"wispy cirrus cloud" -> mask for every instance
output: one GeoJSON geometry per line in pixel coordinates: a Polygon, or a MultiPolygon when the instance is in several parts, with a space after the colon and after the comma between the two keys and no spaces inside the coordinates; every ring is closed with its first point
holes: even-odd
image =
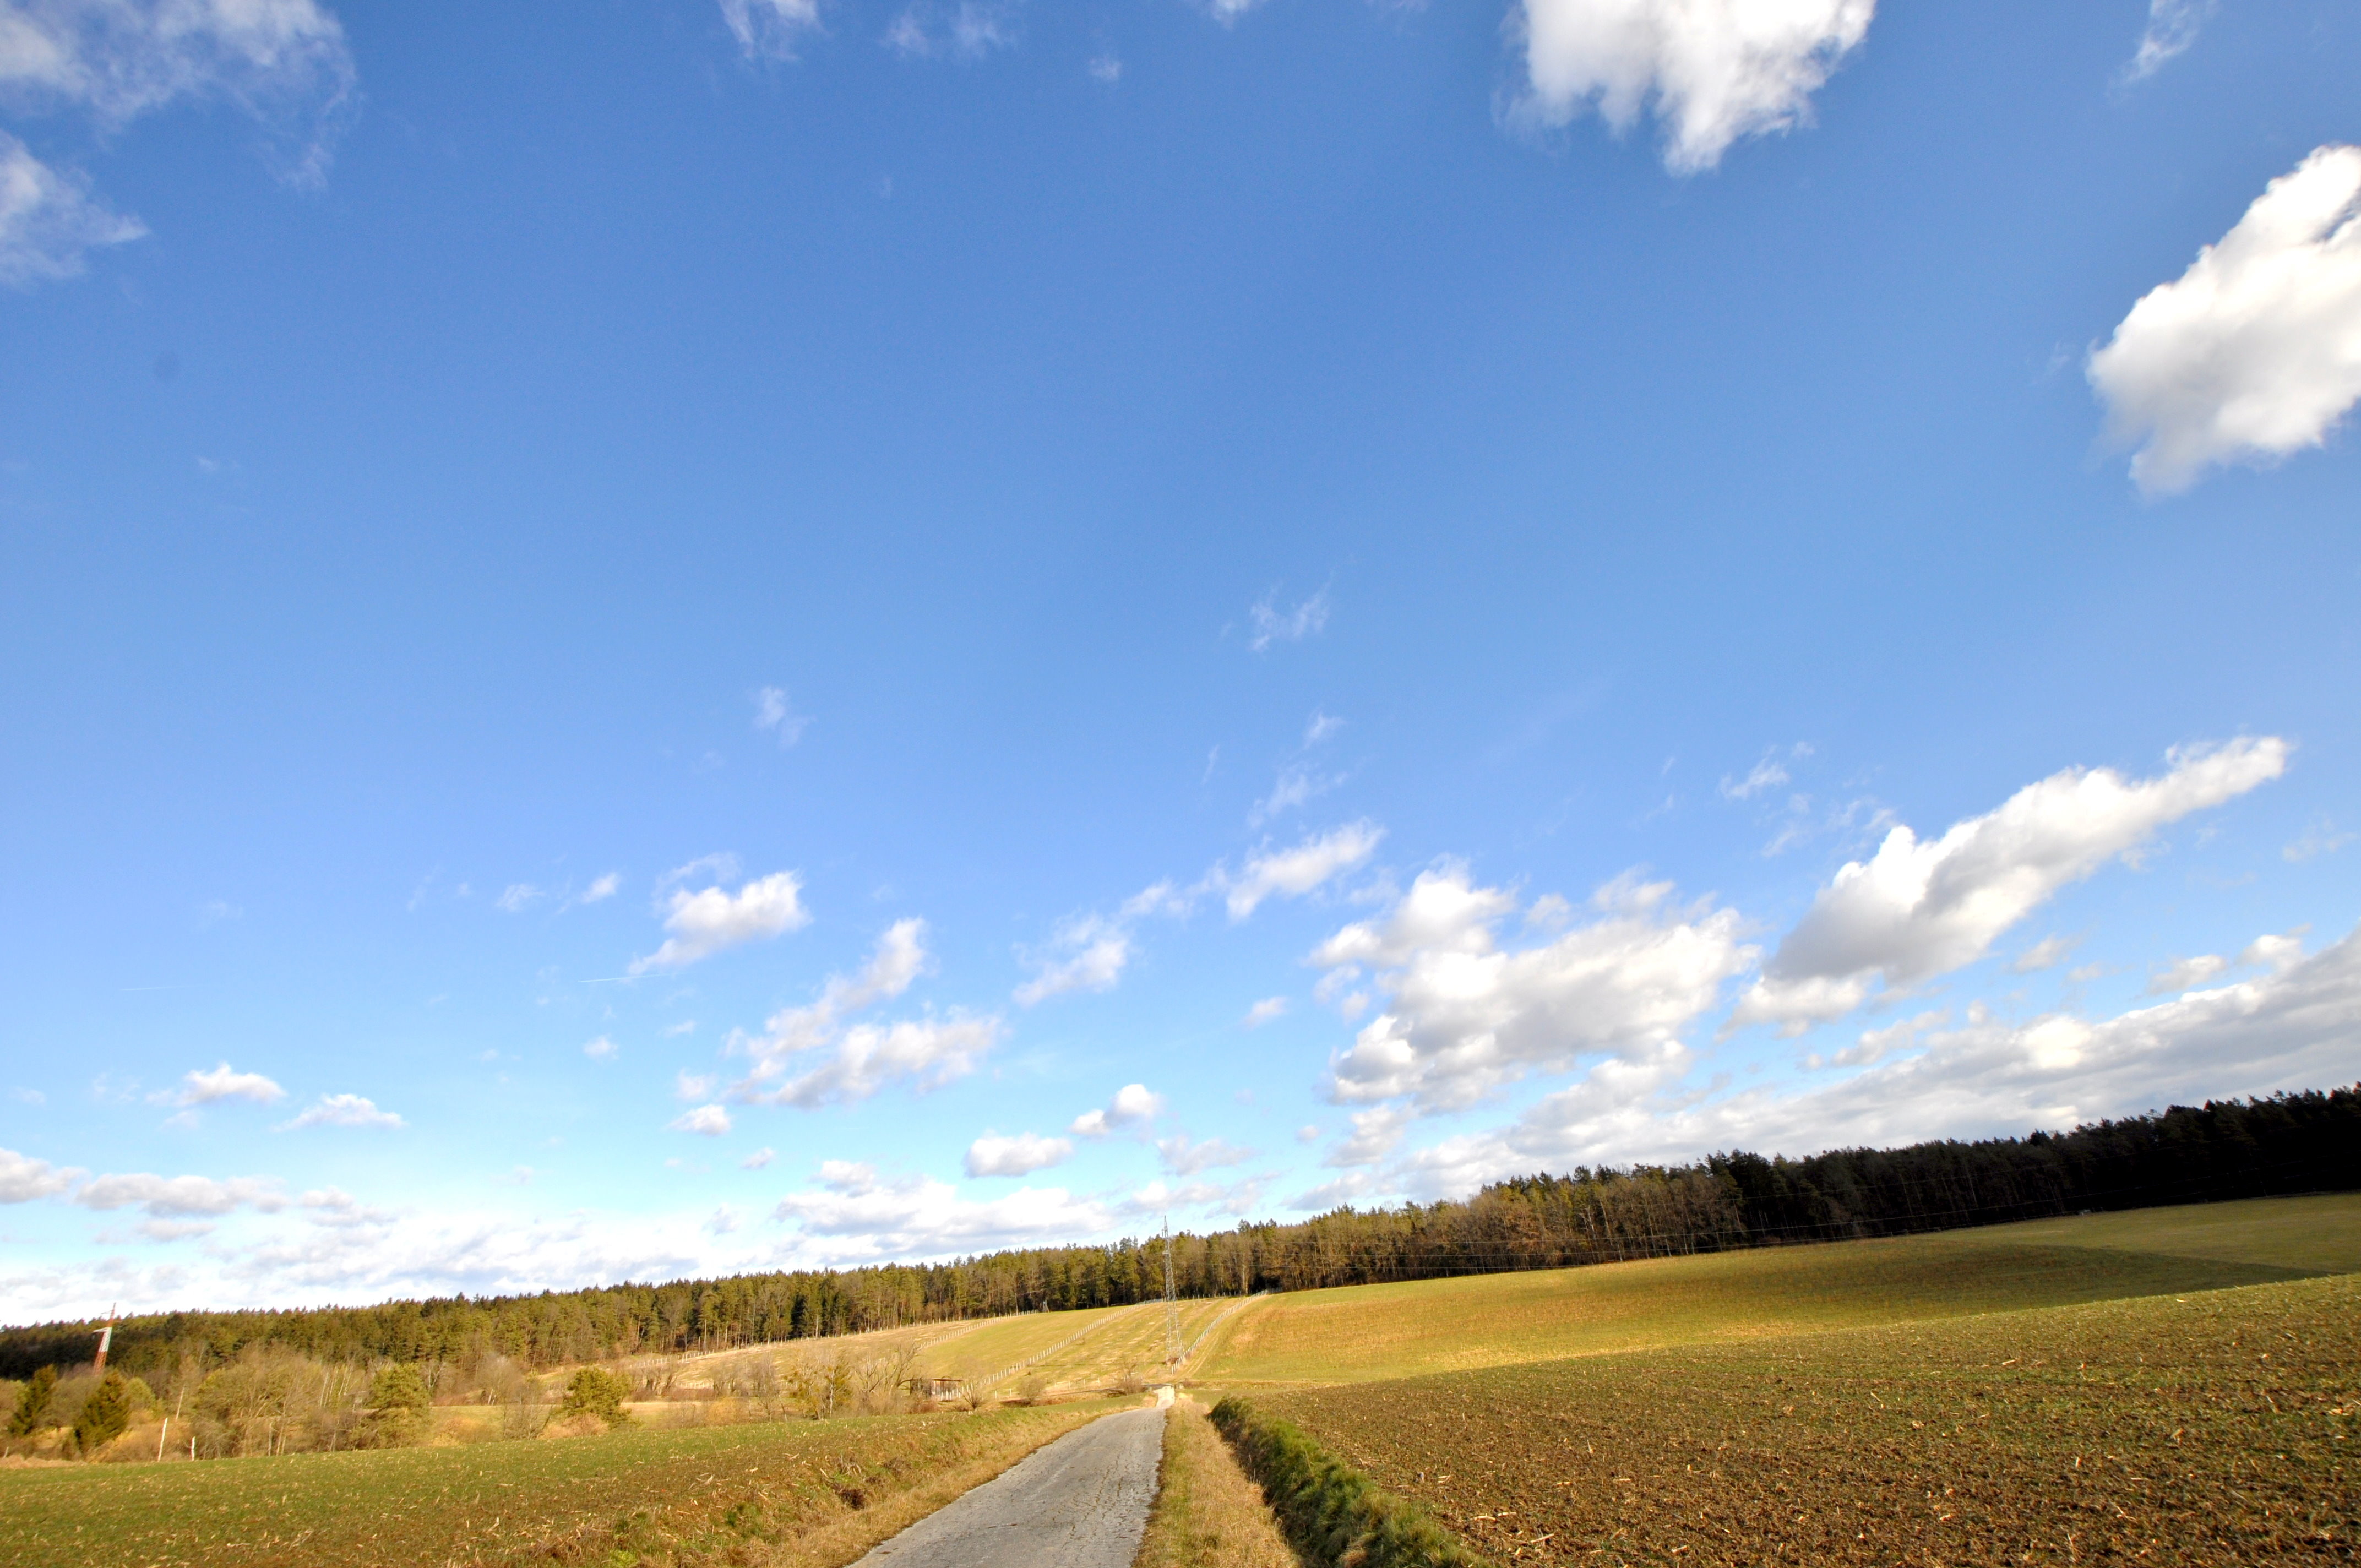
{"type": "Polygon", "coordinates": [[[730,1090],[730,1098],[744,1102],[811,1108],[866,1100],[894,1082],[906,1082],[923,1092],[972,1072],[1002,1036],[1003,1024],[996,1015],[977,1016],[961,1013],[879,1023],[857,1019],[857,1014],[901,995],[931,964],[925,947],[925,921],[908,917],[896,922],[879,937],[869,960],[857,974],[831,976],[815,1002],[772,1014],[759,1035],[733,1034],[730,1049],[752,1058],[752,1070],[730,1090]]]}

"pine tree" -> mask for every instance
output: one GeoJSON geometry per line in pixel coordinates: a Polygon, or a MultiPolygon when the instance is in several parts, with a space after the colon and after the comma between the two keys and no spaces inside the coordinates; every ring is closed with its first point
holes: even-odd
{"type": "Polygon", "coordinates": [[[72,1427],[76,1446],[84,1456],[93,1456],[128,1429],[132,1410],[127,1385],[120,1373],[109,1372],[87,1398],[72,1427]]]}
{"type": "Polygon", "coordinates": [[[58,1380],[55,1366],[44,1365],[37,1370],[22,1392],[16,1410],[9,1420],[6,1431],[9,1437],[28,1437],[42,1427],[58,1380]]]}

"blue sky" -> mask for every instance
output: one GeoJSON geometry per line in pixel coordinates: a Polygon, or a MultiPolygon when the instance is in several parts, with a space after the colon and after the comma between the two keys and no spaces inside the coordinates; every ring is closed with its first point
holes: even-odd
{"type": "Polygon", "coordinates": [[[1450,1194],[1530,1169],[1983,1135],[2361,1077],[2355,403],[2361,395],[2361,15],[2342,2],[1915,7],[1852,0],[1050,5],[627,0],[557,12],[273,0],[0,0],[0,1317],[374,1298],[956,1253],[1450,1194]]]}

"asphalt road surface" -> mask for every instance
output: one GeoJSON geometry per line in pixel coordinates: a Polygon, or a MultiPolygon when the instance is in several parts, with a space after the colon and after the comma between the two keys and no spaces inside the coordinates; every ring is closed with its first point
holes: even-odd
{"type": "Polygon", "coordinates": [[[1105,1416],[1046,1445],[991,1482],[978,1487],[868,1552],[854,1568],[1129,1568],[1138,1547],[1158,1482],[1164,1414],[1161,1406],[1105,1416]]]}

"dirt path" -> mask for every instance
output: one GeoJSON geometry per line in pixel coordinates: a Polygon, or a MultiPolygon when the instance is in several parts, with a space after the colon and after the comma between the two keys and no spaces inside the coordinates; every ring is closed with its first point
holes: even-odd
{"type": "Polygon", "coordinates": [[[1041,1448],[996,1479],[969,1493],[869,1552],[854,1568],[1128,1568],[1137,1550],[1157,1484],[1164,1414],[1161,1407],[1106,1416],[1041,1448]]]}

